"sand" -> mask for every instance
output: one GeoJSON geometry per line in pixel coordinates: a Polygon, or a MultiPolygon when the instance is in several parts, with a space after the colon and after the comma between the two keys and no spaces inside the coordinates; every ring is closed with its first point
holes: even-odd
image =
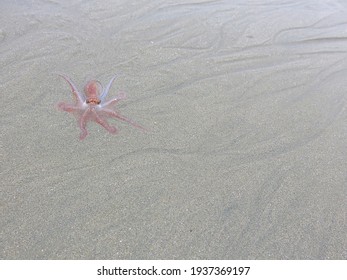
{"type": "Polygon", "coordinates": [[[1,167],[0,174],[0,259],[346,259],[347,155],[347,95],[346,24],[347,4],[342,1],[245,1],[109,1],[97,3],[85,1],[34,1],[30,4],[19,4],[15,1],[2,1],[0,12],[1,133],[0,144],[1,167]],[[79,131],[74,118],[69,114],[55,110],[55,103],[71,101],[72,96],[66,83],[57,74],[66,73],[82,89],[88,79],[95,78],[105,85],[114,74],[119,75],[110,92],[111,98],[123,89],[129,98],[119,103],[119,111],[147,128],[147,133],[115,120],[110,122],[121,130],[117,135],[112,135],[95,123],[88,123],[89,134],[83,142],[78,140],[79,131]]]}

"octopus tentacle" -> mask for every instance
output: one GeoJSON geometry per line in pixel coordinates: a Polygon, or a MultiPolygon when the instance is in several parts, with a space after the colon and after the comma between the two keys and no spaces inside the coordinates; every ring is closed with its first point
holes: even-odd
{"type": "Polygon", "coordinates": [[[62,74],[57,74],[61,77],[68,83],[71,88],[73,94],[79,105],[80,104],[84,104],[82,103],[86,100],[85,99],[84,95],[79,92],[77,88],[71,80],[70,78],[62,74]]]}
{"type": "Polygon", "coordinates": [[[87,118],[90,111],[89,107],[88,110],[87,108],[81,117],[80,116],[79,122],[79,126],[81,131],[80,136],[80,140],[83,140],[88,134],[88,132],[86,128],[87,118]]]}
{"type": "Polygon", "coordinates": [[[120,115],[120,114],[108,109],[103,109],[103,111],[107,116],[119,119],[120,120],[124,121],[136,127],[145,131],[147,131],[147,129],[145,128],[133,121],[124,116],[120,115]]]}
{"type": "Polygon", "coordinates": [[[126,99],[126,94],[124,92],[120,92],[118,96],[115,98],[108,101],[104,103],[101,103],[100,105],[102,108],[110,106],[115,104],[119,101],[125,99],[126,99]]]}
{"type": "Polygon", "coordinates": [[[71,113],[74,113],[72,112],[77,111],[81,109],[80,107],[70,104],[63,102],[61,102],[56,105],[59,110],[64,111],[71,113]]]}
{"type": "Polygon", "coordinates": [[[115,76],[113,77],[112,77],[110,81],[103,91],[100,97],[101,102],[103,103],[106,97],[113,82],[115,80],[116,76],[115,76]]]}
{"type": "Polygon", "coordinates": [[[95,110],[92,110],[93,114],[95,118],[95,121],[102,126],[109,132],[113,134],[115,134],[117,131],[116,127],[109,125],[109,123],[104,119],[100,118],[100,117],[95,110]]]}

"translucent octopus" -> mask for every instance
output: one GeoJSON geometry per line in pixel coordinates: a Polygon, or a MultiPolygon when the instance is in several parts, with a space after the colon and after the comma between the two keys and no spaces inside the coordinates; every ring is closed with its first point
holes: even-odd
{"type": "Polygon", "coordinates": [[[129,119],[123,116],[114,110],[113,107],[119,101],[125,99],[126,95],[122,92],[116,97],[110,100],[106,100],[108,93],[113,82],[116,77],[113,77],[104,89],[99,81],[95,80],[92,80],[87,83],[84,88],[84,94],[79,91],[69,77],[59,74],[68,83],[71,88],[73,96],[75,100],[75,104],[70,104],[63,102],[58,103],[57,106],[59,110],[71,113],[75,116],[78,122],[78,125],[81,131],[79,139],[81,140],[85,139],[88,134],[86,127],[89,121],[93,121],[99,124],[112,134],[117,133],[117,128],[108,123],[107,118],[115,118],[126,122],[139,129],[146,130],[146,129],[129,119]]]}

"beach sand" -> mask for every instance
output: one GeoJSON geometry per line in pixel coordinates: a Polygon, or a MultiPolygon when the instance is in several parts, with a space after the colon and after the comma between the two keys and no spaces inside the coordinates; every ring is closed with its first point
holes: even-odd
{"type": "Polygon", "coordinates": [[[31,1],[21,5],[14,1],[2,1],[0,12],[1,133],[0,144],[1,167],[0,176],[0,259],[346,259],[347,155],[347,91],[346,26],[347,4],[342,1],[235,1],[107,1],[97,3],[85,1],[31,1]],[[56,73],[65,73],[82,89],[88,79],[95,78],[105,85],[114,74],[118,76],[110,92],[110,98],[123,89],[129,98],[117,104],[118,111],[149,129],[145,133],[117,120],[109,121],[120,129],[119,133],[113,136],[96,123],[88,123],[89,136],[83,141],[78,140],[79,132],[75,118],[54,108],[59,101],[71,102],[72,96],[69,87],[56,73]]]}

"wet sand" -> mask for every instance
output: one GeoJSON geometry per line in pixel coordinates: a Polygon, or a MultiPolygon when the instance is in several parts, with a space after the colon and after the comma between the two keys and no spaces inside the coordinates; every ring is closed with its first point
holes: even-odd
{"type": "Polygon", "coordinates": [[[109,1],[97,4],[86,1],[31,1],[20,5],[13,1],[3,1],[0,10],[0,92],[2,101],[0,151],[1,160],[0,183],[0,259],[346,259],[347,155],[347,71],[346,46],[347,4],[342,1],[233,1],[109,1]],[[75,119],[53,108],[58,101],[72,101],[70,89],[55,72],[67,73],[81,89],[88,78],[97,78],[104,84],[115,74],[119,75],[110,92],[111,97],[123,89],[129,98],[118,105],[119,111],[149,129],[146,134],[124,123],[112,121],[121,131],[114,136],[95,123],[88,123],[89,136],[81,143],[75,119]]]}

